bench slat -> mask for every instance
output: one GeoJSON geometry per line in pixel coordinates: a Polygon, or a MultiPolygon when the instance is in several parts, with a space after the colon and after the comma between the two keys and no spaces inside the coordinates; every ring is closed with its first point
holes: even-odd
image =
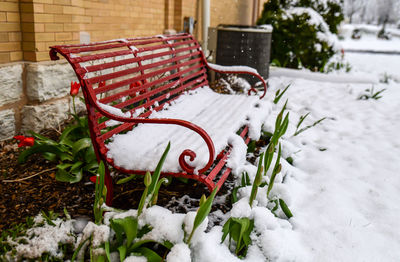
{"type": "MultiPolygon", "coordinates": [[[[153,76],[159,75],[160,73],[167,72],[179,68],[181,65],[186,66],[193,66],[188,68],[181,72],[178,72],[173,74],[148,83],[142,85],[136,88],[129,89],[129,90],[122,91],[116,94],[98,100],[102,103],[110,103],[116,100],[126,96],[133,95],[138,92],[147,90],[146,89],[162,83],[175,78],[179,77],[183,73],[187,73],[196,69],[203,67],[202,65],[198,63],[202,59],[198,58],[199,59],[191,60],[180,65],[177,65],[167,70],[164,69],[160,70],[162,72],[154,72],[135,78],[139,81],[153,76]]],[[[115,107],[121,108],[132,103],[137,102],[133,100],[129,100],[125,102],[120,104],[115,107]]],[[[164,90],[158,89],[160,92],[164,90]]],[[[148,97],[142,97],[143,99],[148,97]]]]}
{"type": "MultiPolygon", "coordinates": [[[[133,53],[136,57],[128,59],[118,60],[120,61],[115,61],[98,65],[89,66],[85,67],[87,72],[93,72],[97,71],[125,65],[147,60],[150,59],[158,58],[169,55],[175,55],[179,53],[185,52],[186,51],[195,50],[198,48],[195,46],[190,46],[190,47],[171,50],[160,53],[158,53],[142,56],[137,56],[143,53],[148,51],[152,51],[158,49],[158,47],[153,49],[154,48],[141,49],[137,52],[133,53]]],[[[190,41],[186,42],[180,42],[175,46],[190,44],[195,42],[193,41],[190,41]]],[[[132,55],[132,51],[131,50],[130,55],[132,55]]]]}
{"type": "MultiPolygon", "coordinates": [[[[186,62],[179,64],[177,64],[154,71],[150,73],[143,74],[127,79],[101,87],[94,89],[95,94],[101,94],[115,89],[121,87],[144,80],[157,74],[160,74],[172,71],[176,69],[178,69],[183,66],[187,66],[194,63],[195,62],[200,62],[202,58],[192,59],[191,63],[186,62]]],[[[185,55],[184,59],[186,58],[190,58],[193,56],[191,55],[185,55]]],[[[141,71],[142,67],[137,71],[141,71]]],[[[137,73],[139,72],[135,72],[133,73],[137,73]]],[[[126,74],[129,75],[131,74],[126,74]]]]}
{"type": "MultiPolygon", "coordinates": [[[[97,45],[89,44],[82,47],[72,48],[76,46],[70,45],[68,49],[62,50],[67,54],[72,54],[90,52],[97,51],[101,51],[109,49],[120,48],[128,46],[142,45],[156,43],[166,41],[172,41],[177,40],[186,39],[189,37],[185,36],[181,36],[177,37],[155,38],[151,40],[141,42],[137,41],[130,41],[129,39],[116,39],[109,42],[102,42],[105,44],[100,43],[97,45]],[[121,43],[122,40],[128,41],[127,42],[123,42],[121,43]]],[[[169,46],[165,45],[164,48],[169,46]]]]}
{"type": "Polygon", "coordinates": [[[140,72],[140,71],[150,69],[168,64],[173,62],[177,62],[181,60],[182,59],[189,58],[193,56],[200,55],[200,51],[197,51],[186,55],[175,57],[167,60],[163,60],[158,62],[129,69],[119,71],[107,74],[100,76],[89,78],[86,79],[87,83],[89,84],[93,84],[109,80],[127,75],[140,72]]]}

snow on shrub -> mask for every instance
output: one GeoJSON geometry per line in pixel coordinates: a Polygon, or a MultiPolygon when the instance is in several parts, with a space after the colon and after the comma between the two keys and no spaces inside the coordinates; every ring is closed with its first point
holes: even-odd
{"type": "Polygon", "coordinates": [[[316,71],[323,70],[325,66],[333,55],[339,51],[338,40],[336,34],[339,23],[343,20],[343,16],[339,1],[333,0],[314,1],[306,0],[290,1],[280,0],[272,0],[265,3],[261,17],[258,21],[258,24],[271,24],[273,27],[271,53],[271,59],[276,65],[285,67],[296,68],[300,68],[304,67],[316,71]]]}

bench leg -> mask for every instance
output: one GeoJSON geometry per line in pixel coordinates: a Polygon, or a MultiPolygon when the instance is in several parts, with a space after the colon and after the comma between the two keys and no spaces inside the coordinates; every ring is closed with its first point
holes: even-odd
{"type": "Polygon", "coordinates": [[[112,206],[113,194],[113,182],[110,174],[110,170],[107,164],[105,166],[105,185],[107,189],[106,204],[108,206],[112,206]]]}

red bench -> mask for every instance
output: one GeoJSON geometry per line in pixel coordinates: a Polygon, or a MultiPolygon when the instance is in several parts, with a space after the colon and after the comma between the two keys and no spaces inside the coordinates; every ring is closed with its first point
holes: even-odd
{"type": "MultiPolygon", "coordinates": [[[[206,163],[201,167],[194,167],[192,163],[196,158],[196,153],[190,149],[183,150],[175,161],[179,163],[179,167],[172,167],[168,170],[163,171],[162,175],[188,178],[198,180],[212,190],[216,187],[220,188],[232,170],[226,167],[226,160],[232,148],[226,143],[220,151],[215,152],[214,142],[208,133],[200,126],[188,121],[177,118],[151,117],[165,110],[163,108],[176,103],[182,95],[192,96],[194,91],[188,94],[187,90],[199,90],[208,84],[206,68],[212,69],[220,73],[234,73],[249,74],[259,79],[264,87],[263,97],[266,91],[266,83],[255,70],[245,67],[224,67],[208,64],[198,42],[190,34],[178,34],[176,35],[121,39],[85,44],[51,46],[50,54],[51,60],[58,60],[57,52],[65,57],[74,69],[82,87],[88,114],[91,137],[98,161],[102,160],[121,172],[133,174],[145,174],[147,167],[140,168],[129,166],[130,162],[118,165],[110,152],[110,143],[117,134],[124,134],[130,130],[141,130],[138,126],[170,125],[179,126],[195,134],[200,135],[207,150],[206,163]]],[[[214,102],[218,104],[225,103],[217,111],[225,110],[230,111],[232,106],[237,107],[245,102],[237,102],[236,106],[229,99],[229,95],[222,96],[218,94],[214,102]]],[[[111,205],[112,195],[112,180],[107,167],[106,176],[106,185],[108,189],[107,203],[111,205]]],[[[151,162],[157,162],[158,158],[151,152],[151,148],[139,148],[147,153],[143,157],[154,158],[151,162]]],[[[248,127],[241,128],[240,136],[248,143],[248,127]]],[[[130,148],[126,148],[127,152],[120,152],[128,157],[130,148]]],[[[198,93],[210,93],[206,89],[198,93]]],[[[153,131],[141,131],[150,135],[153,131]]],[[[144,138],[138,138],[140,143],[144,138]]],[[[174,132],[167,136],[174,136],[174,132]]],[[[216,119],[215,124],[220,120],[216,119]]]]}

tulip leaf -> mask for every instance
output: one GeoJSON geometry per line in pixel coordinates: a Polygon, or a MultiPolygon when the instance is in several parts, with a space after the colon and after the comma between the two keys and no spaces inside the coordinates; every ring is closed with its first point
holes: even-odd
{"type": "Polygon", "coordinates": [[[267,193],[267,197],[269,197],[269,194],[273,187],[276,176],[279,172],[281,152],[281,146],[279,143],[279,148],[278,153],[275,164],[270,180],[269,185],[268,183],[267,193]]]}
{"type": "Polygon", "coordinates": [[[157,165],[155,170],[152,176],[152,182],[149,187],[148,194],[153,194],[154,191],[157,183],[159,179],[161,172],[161,170],[167,155],[170,149],[170,142],[169,142],[157,165]]]}
{"type": "Polygon", "coordinates": [[[117,184],[123,184],[128,182],[137,177],[137,175],[133,175],[135,174],[131,175],[127,177],[120,179],[115,183],[117,184]]]}
{"type": "Polygon", "coordinates": [[[72,147],[72,155],[74,156],[80,151],[83,149],[90,147],[92,145],[91,143],[91,139],[89,138],[82,138],[74,143],[72,147]]]}
{"type": "Polygon", "coordinates": [[[187,244],[189,244],[193,235],[195,231],[201,224],[211,211],[212,204],[218,189],[218,187],[216,187],[211,194],[207,199],[199,208],[197,211],[194,221],[193,227],[190,235],[187,241],[187,244]]]}
{"type": "Polygon", "coordinates": [[[150,249],[145,247],[142,247],[137,250],[145,257],[146,257],[147,261],[150,262],[159,262],[163,261],[162,257],[157,254],[157,253],[150,249]]]}
{"type": "Polygon", "coordinates": [[[249,201],[249,205],[252,207],[253,202],[257,195],[258,188],[261,183],[262,175],[262,171],[263,163],[264,153],[262,153],[259,158],[259,161],[256,175],[253,182],[251,193],[249,201]]]}
{"type": "Polygon", "coordinates": [[[59,148],[53,145],[34,145],[21,153],[18,159],[19,164],[20,163],[24,163],[29,156],[36,153],[40,153],[49,152],[59,156],[63,153],[59,150],[59,148]]]}
{"type": "Polygon", "coordinates": [[[288,219],[291,219],[289,218],[293,217],[293,215],[287,205],[283,199],[279,199],[279,204],[282,210],[288,219]]]}

